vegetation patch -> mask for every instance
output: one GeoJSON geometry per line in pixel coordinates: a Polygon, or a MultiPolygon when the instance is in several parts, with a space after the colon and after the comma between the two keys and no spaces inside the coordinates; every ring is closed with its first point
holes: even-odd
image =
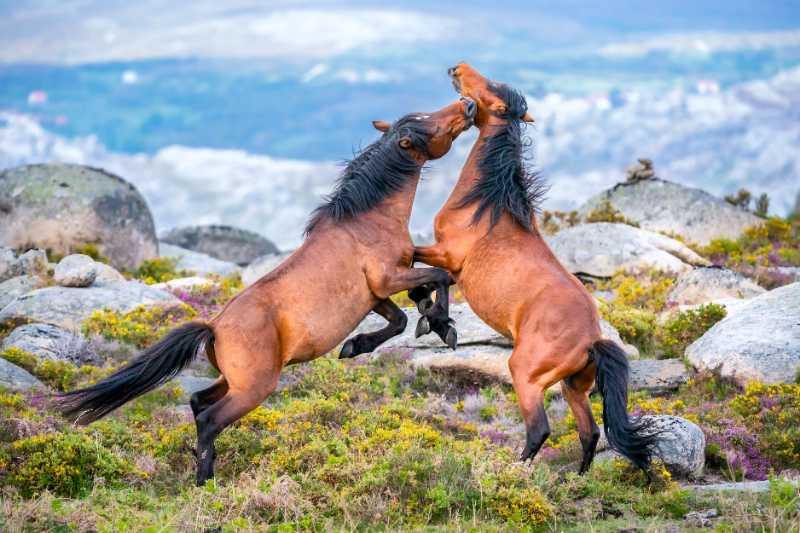
{"type": "Polygon", "coordinates": [[[86,336],[97,335],[106,339],[133,345],[140,349],[148,346],[179,324],[197,316],[197,311],[185,303],[178,306],[156,306],[148,307],[141,305],[131,311],[124,313],[108,309],[95,311],[82,323],[82,333],[86,336]]]}

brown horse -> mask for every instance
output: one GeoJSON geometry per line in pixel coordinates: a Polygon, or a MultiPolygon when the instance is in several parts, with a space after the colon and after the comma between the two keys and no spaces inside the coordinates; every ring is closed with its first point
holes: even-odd
{"type": "MultiPolygon", "coordinates": [[[[423,163],[447,154],[454,139],[472,125],[477,105],[466,97],[432,114],[408,114],[389,127],[379,140],[366,148],[347,165],[332,195],[313,213],[303,245],[277,268],[237,295],[211,322],[191,322],[174,329],[127,366],[91,387],[62,394],[57,400],[63,413],[89,424],[128,401],[168,381],[189,364],[201,349],[222,375],[214,385],[191,396],[191,404],[197,427],[197,484],[213,477],[214,439],[225,428],[259,405],[275,390],[283,366],[308,361],[332,350],[372,309],[390,322],[379,332],[357,336],[344,344],[344,357],[368,351],[406,327],[406,316],[388,297],[397,292],[433,282],[445,296],[450,276],[441,269],[412,268],[413,244],[407,227],[423,163]]],[[[439,307],[427,315],[438,327],[449,327],[446,296],[439,307]]]]}
{"type": "MultiPolygon", "coordinates": [[[[414,260],[447,270],[454,276],[472,310],[496,331],[515,340],[509,366],[528,435],[521,460],[533,459],[550,432],[543,402],[545,391],[558,381],[576,420],[584,453],[579,472],[585,473],[592,462],[599,435],[588,397],[595,378],[603,399],[603,417],[606,435],[612,447],[646,470],[654,440],[643,423],[630,420],[627,413],[628,364],[624,352],[613,342],[602,339],[596,307],[586,288],[559,263],[538,232],[535,214],[545,189],[539,177],[525,166],[523,122],[532,122],[523,96],[507,85],[489,81],[465,63],[448,70],[457,92],[478,102],[475,124],[480,134],[469,155],[456,186],[435,219],[435,245],[415,248],[414,260]]],[[[425,287],[409,292],[422,311],[432,305],[425,287]]],[[[441,327],[428,323],[423,316],[418,327],[418,334],[441,327]]]]}

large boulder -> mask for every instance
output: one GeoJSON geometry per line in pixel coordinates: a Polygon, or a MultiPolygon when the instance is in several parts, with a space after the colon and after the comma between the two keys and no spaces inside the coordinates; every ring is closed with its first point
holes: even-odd
{"type": "Polygon", "coordinates": [[[87,287],[93,284],[97,276],[98,272],[95,261],[89,256],[81,254],[73,254],[65,257],[57,264],[54,270],[54,281],[59,285],[66,287],[87,287]]]}
{"type": "Polygon", "coordinates": [[[293,252],[283,252],[285,253],[270,254],[257,258],[242,270],[242,281],[245,286],[249,286],[281,264],[284,260],[290,256],[293,252]]]}
{"type": "Polygon", "coordinates": [[[599,277],[611,277],[618,269],[636,273],[652,269],[674,273],[690,271],[693,265],[709,265],[708,261],[698,255],[682,243],[663,235],[621,223],[593,223],[579,225],[565,229],[555,235],[544,237],[548,244],[557,257],[570,272],[599,277]]]}
{"type": "Polygon", "coordinates": [[[234,263],[217,259],[206,254],[185,249],[177,246],[162,242],[160,245],[160,257],[170,257],[176,259],[176,269],[190,272],[201,275],[207,275],[211,274],[223,276],[230,276],[241,272],[241,268],[234,263]]]}
{"type": "Polygon", "coordinates": [[[130,183],[101,169],[71,164],[37,164],[18,167],[0,172],[0,202],[5,207],[0,212],[0,243],[15,248],[37,247],[50,250],[60,255],[67,255],[89,244],[96,245],[100,253],[108,258],[115,267],[133,270],[145,259],[156,257],[158,250],[152,215],[142,196],[130,183]]]}
{"type": "Polygon", "coordinates": [[[25,275],[45,277],[49,274],[49,265],[46,254],[43,250],[32,249],[18,256],[11,248],[0,246],[0,282],[16,277],[25,275]]]}
{"type": "Polygon", "coordinates": [[[250,263],[257,258],[269,254],[275,254],[279,252],[274,243],[262,236],[250,231],[225,225],[206,225],[175,228],[159,236],[161,241],[186,249],[206,254],[214,258],[244,266],[250,263]]]}
{"type": "Polygon", "coordinates": [[[4,359],[0,358],[0,387],[15,390],[25,391],[33,389],[46,389],[45,385],[30,373],[4,359]]]}
{"type": "Polygon", "coordinates": [[[87,341],[82,336],[50,324],[34,323],[23,325],[15,329],[3,340],[1,348],[4,350],[16,347],[34,355],[40,360],[66,360],[78,364],[83,364],[99,361],[87,341]]]}
{"type": "Polygon", "coordinates": [[[716,300],[732,298],[744,299],[753,297],[766,292],[762,287],[740,274],[727,269],[714,267],[698,268],[681,274],[667,296],[667,304],[671,306],[690,305],[702,304],[716,300]]]}
{"type": "Polygon", "coordinates": [[[0,310],[17,298],[31,291],[46,285],[46,281],[42,278],[38,276],[22,275],[0,282],[0,310]]]}
{"type": "Polygon", "coordinates": [[[698,369],[718,370],[723,376],[730,377],[742,384],[755,380],[770,383],[794,383],[800,371],[800,283],[794,283],[762,294],[749,300],[711,328],[687,348],[686,355],[690,363],[698,369]]]}
{"type": "MultiPolygon", "coordinates": [[[[705,463],[705,436],[701,428],[692,422],[683,418],[669,415],[648,415],[642,417],[642,421],[649,425],[647,433],[658,435],[654,451],[654,456],[662,460],[667,468],[673,476],[681,478],[695,478],[702,475],[705,463]]],[[[601,451],[608,449],[608,443],[601,427],[601,438],[596,450],[601,451]]],[[[613,457],[620,457],[614,452],[605,452],[598,455],[597,459],[601,461],[613,457]]]]}
{"type": "Polygon", "coordinates": [[[38,289],[16,299],[0,311],[0,325],[20,325],[28,323],[42,323],[55,325],[68,330],[79,330],[83,321],[91,315],[93,311],[106,308],[122,312],[128,312],[140,305],[151,306],[178,306],[181,302],[174,295],[137,282],[112,282],[105,285],[86,288],[76,288],[55,286],[38,289]]]}
{"type": "Polygon", "coordinates": [[[619,184],[589,199],[579,210],[579,216],[584,217],[594,210],[602,207],[604,202],[608,202],[628,219],[636,222],[644,229],[680,235],[691,242],[706,244],[716,238],[736,238],[746,229],[759,223],[761,219],[749,212],[734,206],[704,191],[657,178],[634,180],[619,184]]]}

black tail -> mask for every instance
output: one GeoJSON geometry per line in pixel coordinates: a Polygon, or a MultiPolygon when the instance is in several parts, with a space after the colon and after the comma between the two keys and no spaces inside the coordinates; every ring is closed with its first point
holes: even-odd
{"type": "Polygon", "coordinates": [[[615,342],[603,339],[594,343],[589,353],[596,363],[597,369],[596,385],[603,398],[603,418],[605,434],[611,448],[626,457],[638,467],[647,472],[657,436],[650,428],[651,424],[641,420],[631,420],[627,412],[629,368],[626,354],[615,342]]]}
{"type": "Polygon", "coordinates": [[[180,326],[169,332],[155,344],[144,351],[134,360],[118,371],[92,386],[58,395],[56,405],[63,415],[74,418],[77,423],[88,424],[102,417],[131,400],[172,379],[194,359],[201,346],[209,347],[215,336],[209,324],[198,322],[191,322],[180,326]]]}

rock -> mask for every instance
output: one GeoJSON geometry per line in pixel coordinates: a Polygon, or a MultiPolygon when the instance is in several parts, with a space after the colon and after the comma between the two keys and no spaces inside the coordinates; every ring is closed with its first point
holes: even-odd
{"type": "MultiPolygon", "coordinates": [[[[692,489],[698,491],[727,492],[725,491],[740,492],[750,492],[757,493],[768,492],[770,487],[770,481],[766,480],[764,481],[753,481],[731,482],[726,482],[703,485],[687,485],[686,488],[692,489]]],[[[794,481],[795,485],[800,486],[799,482],[794,481]]]]}
{"type": "Polygon", "coordinates": [[[692,527],[702,528],[703,527],[711,527],[712,523],[712,519],[718,517],[718,510],[713,508],[700,511],[695,511],[687,513],[684,517],[684,520],[692,527]]]}
{"type": "Polygon", "coordinates": [[[16,255],[13,249],[4,246],[0,246],[0,282],[7,280],[14,277],[21,275],[16,255]]]}
{"type": "Polygon", "coordinates": [[[90,316],[93,311],[106,308],[126,313],[140,305],[151,306],[171,306],[180,304],[180,300],[171,294],[137,282],[114,282],[99,287],[79,288],[57,287],[48,287],[35,290],[15,300],[0,311],[0,324],[11,325],[20,325],[26,323],[37,322],[55,325],[68,330],[79,330],[83,321],[90,316]]]}
{"type": "Polygon", "coordinates": [[[29,250],[18,257],[14,250],[6,247],[0,246],[0,282],[16,277],[25,275],[45,277],[49,274],[49,266],[45,252],[41,250],[29,250]]]}
{"type": "Polygon", "coordinates": [[[2,342],[2,349],[4,350],[14,347],[24,350],[34,355],[40,360],[48,359],[56,361],[65,360],[78,364],[96,363],[100,360],[94,353],[88,342],[82,336],[49,324],[35,323],[21,326],[13,330],[2,342]]]}
{"type": "Polygon", "coordinates": [[[46,285],[45,280],[37,276],[25,275],[11,278],[0,283],[0,310],[10,303],[18,297],[46,285]]]}
{"type": "Polygon", "coordinates": [[[274,243],[262,236],[250,231],[225,225],[207,225],[205,226],[195,226],[172,229],[161,236],[160,241],[186,249],[202,253],[221,260],[234,263],[241,266],[247,265],[259,257],[269,254],[275,254],[280,253],[274,243]]]}
{"type": "MultiPolygon", "coordinates": [[[[669,415],[647,415],[642,417],[642,421],[653,424],[648,431],[659,433],[654,452],[654,456],[662,460],[667,468],[673,476],[681,478],[695,478],[702,475],[705,463],[705,436],[701,428],[692,422],[683,418],[669,415]]],[[[596,449],[599,451],[608,449],[608,443],[601,425],[601,438],[596,449]]],[[[621,456],[612,451],[599,454],[595,459],[604,460],[621,456]]]]}
{"type": "MultiPolygon", "coordinates": [[[[414,338],[414,329],[420,315],[414,307],[405,309],[409,325],[404,333],[387,341],[375,351],[375,356],[391,353],[408,354],[414,367],[450,372],[462,375],[472,381],[491,381],[511,383],[508,361],[513,347],[512,341],[504,337],[485,324],[471,309],[467,304],[451,304],[450,309],[450,316],[454,319],[459,336],[459,346],[455,352],[444,346],[439,338],[431,333],[418,339],[414,338]]],[[[619,342],[629,357],[638,357],[638,351],[633,347],[620,342],[618,332],[609,324],[602,319],[601,324],[603,336],[619,342]]],[[[375,331],[384,326],[385,320],[372,313],[357,328],[353,334],[375,331]]]]}
{"type": "Polygon", "coordinates": [[[699,189],[691,188],[657,178],[650,178],[621,183],[591,198],[579,210],[579,214],[583,219],[590,212],[607,201],[628,219],[637,222],[643,229],[680,235],[691,242],[706,244],[717,238],[736,239],[745,229],[760,223],[761,219],[751,213],[736,207],[699,189]]]}
{"type": "Polygon", "coordinates": [[[608,223],[593,223],[580,225],[565,229],[554,235],[544,237],[548,244],[557,257],[570,272],[599,277],[610,277],[620,269],[635,273],[651,269],[667,272],[678,273],[689,271],[693,265],[709,265],[706,260],[678,241],[657,233],[634,227],[626,224],[608,223]]]}
{"type": "Polygon", "coordinates": [[[56,283],[64,287],[87,287],[93,284],[97,275],[97,270],[95,261],[89,256],[81,254],[73,254],[65,257],[56,265],[54,273],[54,279],[56,283]]]}
{"type": "Polygon", "coordinates": [[[196,288],[201,288],[208,287],[215,284],[215,282],[203,277],[194,276],[192,277],[179,278],[164,282],[155,284],[151,286],[161,290],[179,290],[190,291],[196,288]]]}
{"type": "Polygon", "coordinates": [[[689,374],[683,362],[677,359],[652,360],[642,359],[640,360],[630,361],[630,387],[634,390],[644,390],[656,394],[662,394],[674,390],[688,382],[689,374]]]}
{"type": "Polygon", "coordinates": [[[682,312],[690,310],[696,310],[705,305],[714,304],[724,307],[726,311],[726,316],[736,312],[743,307],[747,300],[739,298],[723,298],[719,299],[715,299],[701,304],[685,305],[680,305],[674,308],[665,310],[660,316],[660,320],[664,321],[673,316],[677,312],[682,312]]]}
{"type": "Polygon", "coordinates": [[[50,268],[46,253],[44,250],[38,249],[31,249],[19,256],[18,261],[21,274],[34,275],[44,277],[48,276],[50,268]]]}
{"type": "Polygon", "coordinates": [[[0,212],[0,243],[13,247],[34,246],[52,251],[60,255],[67,255],[89,244],[96,245],[100,253],[109,259],[114,267],[134,270],[143,260],[155,257],[158,250],[152,215],[143,198],[133,186],[121,178],[103,170],[74,164],[36,164],[13,168],[0,172],[0,201],[9,207],[0,212]]]}
{"type": "Polygon", "coordinates": [[[737,298],[744,299],[753,297],[766,292],[763,288],[740,274],[727,269],[715,267],[698,268],[681,274],[667,296],[667,306],[701,304],[724,298],[737,298]]]}
{"type": "Polygon", "coordinates": [[[0,387],[16,390],[25,391],[33,389],[46,389],[45,385],[30,373],[23,369],[9,362],[4,359],[0,358],[0,387]]]}
{"type": "Polygon", "coordinates": [[[213,274],[223,276],[230,276],[241,272],[241,268],[237,265],[231,262],[223,261],[202,253],[196,252],[166,243],[160,243],[160,257],[172,257],[177,259],[176,269],[183,270],[197,274],[204,275],[213,274]]]}
{"type": "Polygon", "coordinates": [[[182,374],[177,377],[174,383],[177,383],[181,388],[183,393],[182,397],[186,402],[190,398],[192,394],[209,387],[217,381],[213,378],[192,375],[188,374],[184,375],[182,374]]]}
{"type": "Polygon", "coordinates": [[[769,383],[794,383],[800,370],[800,283],[794,283],[762,294],[751,299],[716,324],[686,349],[686,357],[695,368],[706,370],[718,369],[722,376],[732,378],[743,385],[752,379],[769,383]]]}
{"type": "Polygon", "coordinates": [[[242,270],[242,281],[245,286],[251,285],[266,274],[270,272],[290,256],[294,252],[286,252],[282,253],[265,255],[256,259],[242,270]]]}
{"type": "Polygon", "coordinates": [[[96,276],[93,285],[96,286],[102,286],[111,283],[123,281],[123,283],[127,279],[119,272],[111,266],[101,262],[96,262],[95,264],[96,276]]]}

